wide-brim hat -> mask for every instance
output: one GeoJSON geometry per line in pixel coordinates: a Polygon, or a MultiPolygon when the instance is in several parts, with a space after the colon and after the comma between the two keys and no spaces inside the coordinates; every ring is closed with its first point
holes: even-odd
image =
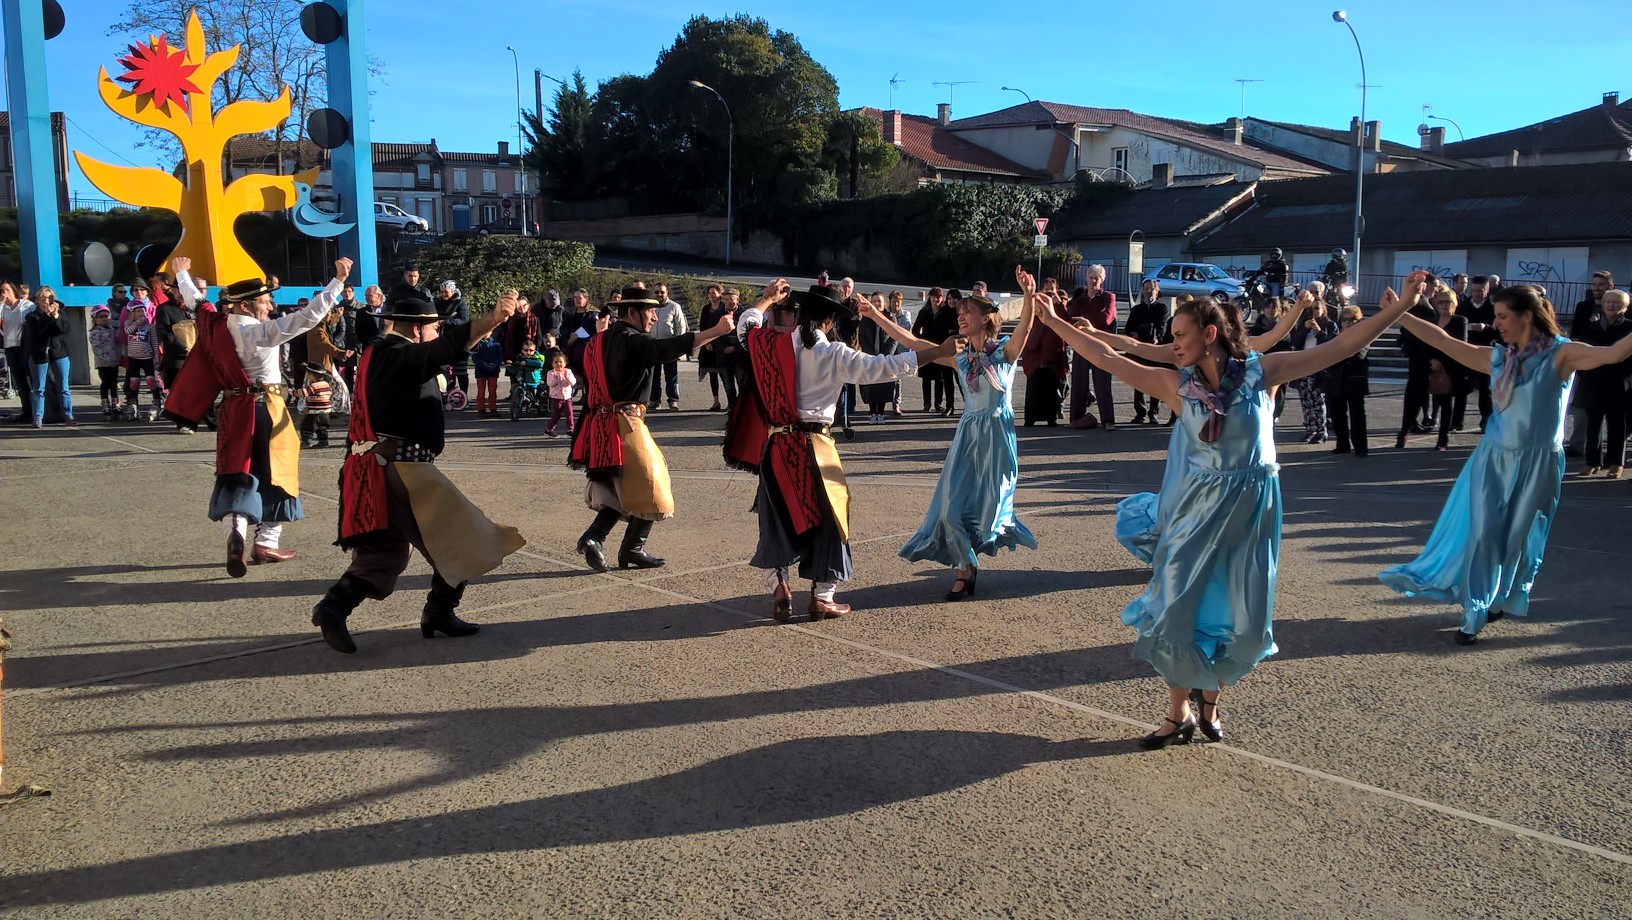
{"type": "Polygon", "coordinates": [[[661,307],[661,302],[656,298],[654,293],[644,288],[628,287],[620,290],[620,300],[615,302],[616,306],[620,310],[626,309],[630,306],[653,307],[661,307]]]}
{"type": "Polygon", "coordinates": [[[410,296],[398,296],[386,304],[384,312],[379,315],[381,319],[393,322],[425,324],[443,319],[431,302],[420,297],[410,296]]]}
{"type": "Polygon", "coordinates": [[[320,374],[325,374],[330,373],[328,369],[324,367],[321,363],[308,361],[303,364],[304,369],[310,372],[320,374]]]}
{"type": "Polygon", "coordinates": [[[841,315],[852,318],[856,315],[854,307],[840,298],[836,289],[827,285],[812,285],[808,291],[790,291],[789,299],[797,309],[802,322],[818,324],[830,318],[841,315]]]}
{"type": "Polygon", "coordinates": [[[253,300],[264,294],[269,294],[275,289],[264,279],[248,279],[231,284],[222,289],[220,296],[221,300],[227,303],[233,303],[253,300]]]}

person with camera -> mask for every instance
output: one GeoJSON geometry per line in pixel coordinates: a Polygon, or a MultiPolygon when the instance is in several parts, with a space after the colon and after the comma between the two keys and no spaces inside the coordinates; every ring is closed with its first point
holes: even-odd
{"type": "Polygon", "coordinates": [[[31,421],[34,428],[42,428],[48,387],[55,389],[59,396],[64,426],[77,428],[69,388],[69,335],[73,329],[61,312],[61,304],[56,300],[52,287],[42,285],[35,294],[35,308],[26,315],[24,341],[27,349],[33,381],[31,411],[31,421]]]}

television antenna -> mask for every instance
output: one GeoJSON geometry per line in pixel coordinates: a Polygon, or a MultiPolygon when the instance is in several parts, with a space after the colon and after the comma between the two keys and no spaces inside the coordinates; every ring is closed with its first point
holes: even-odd
{"type": "Polygon", "coordinates": [[[981,82],[976,80],[964,80],[962,81],[936,81],[932,82],[932,86],[944,86],[948,88],[948,95],[947,104],[950,105],[953,100],[953,91],[956,86],[976,83],[981,82]]]}
{"type": "Polygon", "coordinates": [[[1233,81],[1240,85],[1240,94],[1241,116],[1243,123],[1246,118],[1246,110],[1245,101],[1247,84],[1261,82],[1266,82],[1261,78],[1237,78],[1233,81]]]}
{"type": "Polygon", "coordinates": [[[894,110],[893,96],[897,86],[908,81],[899,78],[899,71],[889,79],[890,89],[890,104],[889,106],[890,110],[894,110]]]}

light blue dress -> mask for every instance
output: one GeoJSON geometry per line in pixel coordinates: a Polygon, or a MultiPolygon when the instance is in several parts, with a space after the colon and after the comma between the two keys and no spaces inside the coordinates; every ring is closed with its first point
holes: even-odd
{"type": "MultiPolygon", "coordinates": [[[[1210,443],[1200,437],[1212,410],[1186,392],[1194,369],[1180,369],[1182,409],[1175,427],[1162,493],[1119,505],[1118,536],[1143,526],[1125,516],[1144,518],[1143,534],[1154,534],[1154,544],[1144,543],[1154,574],[1147,589],[1123,610],[1122,621],[1137,630],[1133,656],[1150,662],[1171,687],[1212,689],[1236,683],[1276,649],[1271,632],[1282,521],[1280,490],[1273,433],[1273,404],[1265,388],[1258,354],[1248,356],[1239,386],[1225,396],[1225,418],[1217,440],[1210,443]],[[1147,525],[1153,505],[1156,517],[1154,529],[1147,525]]],[[[1143,559],[1140,547],[1123,543],[1143,559]]]]}
{"type": "MultiPolygon", "coordinates": [[[[1477,634],[1485,625],[1492,608],[1523,617],[1528,611],[1529,595],[1541,563],[1550,528],[1559,500],[1566,461],[1563,450],[1564,426],[1572,380],[1558,377],[1554,364],[1558,348],[1569,340],[1557,336],[1552,343],[1523,361],[1507,407],[1499,407],[1490,418],[1484,436],[1464,466],[1420,555],[1412,562],[1384,569],[1378,576],[1383,583],[1404,595],[1425,597],[1462,606],[1462,632],[1477,634]]],[[[1500,378],[1507,358],[1504,348],[1492,351],[1491,379],[1500,378]]]]}
{"type": "Polygon", "coordinates": [[[963,412],[923,522],[899,553],[910,561],[930,560],[954,567],[975,566],[977,553],[994,556],[999,548],[1013,549],[1019,546],[1035,549],[1037,545],[1033,534],[1015,517],[1014,500],[1018,476],[1017,444],[1010,396],[1017,368],[1003,353],[1009,338],[1003,337],[989,359],[981,360],[993,373],[978,372],[973,387],[968,382],[971,354],[967,349],[957,357],[957,377],[963,397],[963,412]]]}

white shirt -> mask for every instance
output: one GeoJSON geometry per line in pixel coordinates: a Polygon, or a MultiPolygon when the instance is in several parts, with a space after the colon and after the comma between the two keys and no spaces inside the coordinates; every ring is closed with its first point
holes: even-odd
{"type": "MultiPolygon", "coordinates": [[[[35,309],[34,304],[27,300],[19,300],[16,304],[0,307],[0,330],[3,330],[3,343],[5,348],[21,348],[26,316],[35,309]]],[[[12,373],[18,373],[15,368],[12,373]]]]}
{"type": "MultiPolygon", "coordinates": [[[[227,313],[228,330],[243,368],[252,383],[267,385],[282,384],[278,347],[322,324],[341,294],[344,284],[338,279],[332,279],[327,286],[302,309],[278,318],[260,322],[251,317],[233,313],[227,313]]],[[[177,285],[188,304],[194,303],[200,294],[187,272],[177,275],[177,285]]]]}
{"type": "Polygon", "coordinates": [[[735,333],[743,343],[747,343],[747,335],[750,330],[764,325],[765,317],[765,311],[757,307],[748,307],[739,312],[734,329],[735,333]]]}
{"type": "Polygon", "coordinates": [[[832,424],[840,393],[846,384],[873,384],[889,382],[914,373],[918,368],[918,354],[910,350],[900,354],[885,356],[866,355],[842,343],[829,342],[823,333],[816,331],[816,345],[809,349],[804,348],[798,332],[793,333],[800,420],[832,424]]]}
{"type": "Polygon", "coordinates": [[[649,334],[654,339],[663,339],[683,335],[690,330],[683,308],[677,303],[671,300],[666,300],[659,308],[654,326],[649,334]]]}

